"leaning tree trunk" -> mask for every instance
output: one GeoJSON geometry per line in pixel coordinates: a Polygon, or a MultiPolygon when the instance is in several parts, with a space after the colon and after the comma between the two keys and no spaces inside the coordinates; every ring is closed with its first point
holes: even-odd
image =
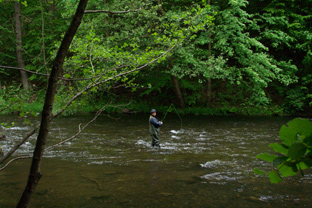
{"type": "Polygon", "coordinates": [[[182,93],[180,89],[177,77],[173,75],[171,75],[171,79],[174,86],[174,91],[176,95],[178,103],[178,105],[182,108],[186,107],[185,106],[183,99],[182,93]]]}
{"type": "MultiPolygon", "coordinates": [[[[22,41],[21,22],[21,17],[20,19],[21,13],[20,4],[22,4],[18,1],[16,1],[15,4],[15,21],[16,39],[16,51],[18,66],[19,68],[24,69],[24,62],[22,54],[22,41]]],[[[22,70],[20,70],[21,80],[24,90],[27,91],[31,88],[30,87],[27,76],[26,72],[22,70]]]]}
{"type": "Polygon", "coordinates": [[[42,117],[41,122],[39,133],[37,139],[36,146],[34,151],[27,184],[21,197],[16,207],[28,207],[32,193],[33,193],[42,175],[40,171],[40,165],[49,131],[50,123],[52,116],[52,112],[57,83],[61,74],[63,73],[62,69],[65,57],[68,51],[69,47],[78,28],[81,22],[88,0],[80,0],[79,4],[74,17],[64,37],[55,59],[54,59],[46,93],[45,101],[42,113],[42,117]]]}
{"type": "MultiPolygon", "coordinates": [[[[207,94],[209,106],[211,106],[212,102],[212,80],[210,76],[208,79],[207,94]]],[[[208,30],[209,36],[209,40],[208,47],[209,57],[211,57],[212,51],[211,36],[211,28],[210,26],[208,30]]],[[[209,0],[209,4],[210,6],[210,2],[209,0]]]]}
{"type": "MultiPolygon", "coordinates": [[[[211,106],[212,102],[212,81],[211,77],[209,77],[207,87],[207,94],[209,106],[211,106]]],[[[209,57],[211,57],[212,51],[211,36],[211,26],[209,26],[208,33],[209,37],[209,41],[208,46],[209,57]]],[[[208,5],[210,5],[210,0],[208,0],[208,5]]]]}
{"type": "MultiPolygon", "coordinates": [[[[207,87],[207,91],[208,103],[210,107],[212,103],[212,80],[210,76],[208,79],[207,87]]],[[[210,40],[208,48],[209,47],[208,51],[209,49],[209,58],[211,55],[211,50],[212,52],[211,43],[211,32],[209,27],[209,38],[210,40]]]]}

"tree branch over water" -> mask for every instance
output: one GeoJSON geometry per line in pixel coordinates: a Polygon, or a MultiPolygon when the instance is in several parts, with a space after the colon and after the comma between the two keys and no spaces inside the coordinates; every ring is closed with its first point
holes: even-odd
{"type": "MultiPolygon", "coordinates": [[[[143,69],[153,63],[157,61],[165,56],[180,44],[182,42],[179,42],[175,44],[175,45],[171,47],[161,55],[154,59],[143,65],[128,71],[123,72],[116,75],[107,79],[100,81],[101,78],[107,73],[116,69],[117,68],[113,68],[107,71],[100,77],[94,82],[89,84],[87,87],[78,93],[69,100],[62,109],[60,109],[57,113],[52,115],[51,119],[52,119],[58,116],[63,112],[65,111],[67,107],[71,105],[71,103],[77,99],[81,96],[86,92],[95,87],[99,85],[107,82],[119,77],[121,77],[129,74],[143,69]]],[[[22,140],[12,147],[10,151],[0,158],[0,164],[1,164],[6,160],[23,144],[33,135],[36,133],[39,128],[40,124],[37,124],[31,131],[24,136],[22,140]]]]}
{"type": "Polygon", "coordinates": [[[23,159],[30,159],[33,157],[31,156],[22,156],[12,159],[2,167],[1,166],[0,171],[4,170],[5,168],[9,166],[12,162],[23,159]]]}
{"type": "MultiPolygon", "coordinates": [[[[91,123],[95,121],[97,118],[102,112],[105,109],[106,105],[100,109],[96,114],[94,118],[91,120],[81,128],[79,125],[79,130],[76,134],[71,137],[56,144],[45,149],[45,151],[48,150],[50,150],[54,148],[71,140],[75,138],[82,133],[87,126],[91,123]]],[[[31,156],[22,156],[15,158],[11,160],[6,164],[2,167],[1,166],[0,171],[4,170],[8,165],[17,160],[24,159],[29,159],[33,157],[31,156]]],[[[36,128],[33,130],[37,129],[39,128],[36,128]]],[[[29,138],[28,136],[27,140],[29,138]]]]}
{"type": "Polygon", "coordinates": [[[27,141],[30,137],[36,133],[40,125],[41,124],[37,124],[33,129],[24,136],[22,140],[17,143],[17,144],[12,147],[10,151],[6,153],[3,157],[0,158],[0,164],[1,164],[11,156],[17,149],[27,141]]]}
{"type": "MultiPolygon", "coordinates": [[[[50,120],[56,117],[66,110],[67,107],[74,101],[86,92],[95,87],[102,84],[113,80],[119,77],[125,76],[134,72],[137,71],[141,70],[153,63],[154,63],[165,56],[169,53],[186,39],[190,36],[187,36],[179,41],[174,45],[170,47],[167,51],[165,51],[159,56],[153,59],[145,64],[135,68],[131,70],[121,72],[104,80],[100,81],[101,78],[109,72],[116,70],[116,69],[130,67],[128,66],[118,66],[114,68],[108,70],[101,74],[101,75],[90,78],[85,78],[80,80],[83,80],[97,78],[96,80],[92,82],[86,87],[81,91],[79,92],[68,101],[63,108],[58,111],[57,113],[52,115],[49,119],[50,120]]],[[[32,130],[17,144],[4,156],[0,159],[0,164],[2,163],[12,155],[20,146],[26,142],[29,137],[36,133],[39,128],[39,125],[38,125],[32,130]]],[[[11,68],[15,68],[17,67],[13,67],[11,68]]],[[[59,79],[61,79],[60,76],[59,79]]]]}
{"type": "MultiPolygon", "coordinates": [[[[4,66],[0,65],[0,68],[7,69],[12,69],[25,71],[25,72],[37,75],[44,76],[48,78],[51,76],[48,74],[47,74],[36,72],[22,68],[9,66],[4,66]]],[[[84,81],[93,79],[98,78],[103,76],[103,74],[99,75],[91,77],[75,79],[63,78],[65,77],[59,77],[59,79],[67,81],[84,81]]],[[[121,65],[116,67],[112,69],[107,70],[109,71],[120,68],[128,67],[128,65],[121,65]]]]}
{"type": "Polygon", "coordinates": [[[95,121],[100,114],[101,114],[104,109],[105,109],[106,105],[100,109],[96,114],[95,117],[86,124],[85,124],[81,129],[79,125],[79,130],[76,134],[71,137],[56,144],[45,149],[45,151],[48,150],[50,150],[56,147],[69,141],[73,139],[83,132],[86,127],[91,123],[95,121]]]}
{"type": "Polygon", "coordinates": [[[78,93],[70,100],[65,105],[60,111],[55,114],[55,116],[56,116],[63,112],[68,106],[85,92],[86,92],[95,87],[101,84],[108,82],[117,78],[120,77],[127,75],[136,71],[142,70],[142,69],[151,64],[157,61],[162,58],[170,52],[181,43],[179,42],[177,43],[166,51],[160,56],[139,67],[136,68],[128,71],[122,72],[116,75],[101,81],[99,81],[100,79],[99,77],[95,82],[90,84],[84,89],[78,93]]]}
{"type": "Polygon", "coordinates": [[[38,75],[43,76],[49,77],[51,75],[47,74],[41,73],[28,70],[23,68],[8,66],[4,66],[0,65],[0,68],[7,69],[11,69],[20,70],[30,73],[38,75]]]}

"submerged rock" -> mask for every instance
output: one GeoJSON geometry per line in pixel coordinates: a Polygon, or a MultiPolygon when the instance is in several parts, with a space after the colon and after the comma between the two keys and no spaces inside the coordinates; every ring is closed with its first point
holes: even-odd
{"type": "Polygon", "coordinates": [[[168,197],[169,196],[173,196],[173,194],[171,193],[163,192],[159,193],[163,196],[168,197]]]}

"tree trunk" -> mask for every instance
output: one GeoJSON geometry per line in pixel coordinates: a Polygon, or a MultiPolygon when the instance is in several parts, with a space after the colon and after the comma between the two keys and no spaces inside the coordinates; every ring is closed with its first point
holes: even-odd
{"type": "Polygon", "coordinates": [[[45,49],[46,51],[45,47],[45,43],[44,30],[44,16],[43,9],[42,0],[40,0],[41,15],[42,25],[41,31],[42,39],[42,46],[43,58],[44,64],[46,71],[47,75],[48,73],[46,58],[45,49]]]}
{"type": "Polygon", "coordinates": [[[34,152],[27,183],[23,193],[17,205],[18,208],[28,207],[30,200],[31,196],[39,182],[42,175],[40,171],[40,165],[48,135],[52,114],[55,93],[58,80],[63,71],[62,67],[63,67],[64,60],[67,53],[70,45],[75,34],[81,22],[88,0],[80,0],[79,4],[74,17],[64,37],[55,59],[54,59],[46,93],[45,101],[42,113],[42,116],[39,133],[37,139],[36,146],[34,152]]]}
{"type": "MultiPolygon", "coordinates": [[[[212,102],[212,80],[209,76],[207,90],[207,94],[209,106],[211,106],[212,102]]],[[[212,52],[211,37],[211,27],[209,27],[208,32],[209,40],[208,47],[209,57],[211,57],[212,52]]],[[[208,4],[210,5],[210,0],[208,0],[208,4]]]]}
{"type": "Polygon", "coordinates": [[[212,102],[212,82],[210,77],[208,80],[207,92],[208,102],[209,106],[211,106],[212,102]]]}
{"type": "MultiPolygon", "coordinates": [[[[15,1],[15,21],[16,39],[16,51],[17,57],[18,67],[24,69],[24,62],[22,54],[22,41],[21,22],[21,17],[20,19],[21,14],[20,3],[19,1],[15,1]]],[[[23,87],[24,90],[27,91],[31,88],[30,87],[27,76],[26,72],[22,70],[20,70],[21,80],[23,87]]]]}
{"type": "MultiPolygon", "coordinates": [[[[212,81],[211,77],[208,78],[207,89],[207,94],[208,102],[209,106],[211,106],[212,100],[212,81]]],[[[211,42],[209,42],[208,46],[209,54],[209,58],[211,55],[212,48],[211,46],[211,42]]],[[[209,30],[209,38],[211,41],[211,36],[210,27],[209,30]]]]}
{"type": "Polygon", "coordinates": [[[174,91],[176,95],[178,103],[178,105],[182,108],[186,107],[185,106],[183,99],[183,98],[179,85],[177,77],[173,75],[171,75],[171,79],[174,86],[174,91]]]}

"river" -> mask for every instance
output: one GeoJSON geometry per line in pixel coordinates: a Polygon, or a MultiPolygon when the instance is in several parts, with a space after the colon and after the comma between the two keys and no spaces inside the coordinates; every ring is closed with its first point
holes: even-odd
{"type": "MultiPolygon", "coordinates": [[[[31,201],[30,207],[81,207],[85,208],[104,207],[254,207],[311,207],[311,192],[312,176],[311,171],[306,172],[305,177],[296,176],[285,180],[279,184],[270,184],[268,177],[254,175],[253,169],[271,170],[271,164],[256,159],[256,155],[263,152],[271,152],[268,143],[278,142],[278,134],[280,127],[293,118],[287,117],[183,116],[182,130],[180,119],[175,115],[168,115],[161,130],[161,149],[154,149],[150,147],[150,139],[148,131],[148,115],[138,114],[125,115],[101,116],[87,127],[83,133],[73,140],[46,152],[42,164],[41,171],[43,175],[31,201]]],[[[15,161],[0,173],[0,207],[15,207],[18,200],[23,190],[28,176],[30,159],[15,161]]],[[[60,117],[53,120],[47,147],[71,137],[78,131],[80,125],[86,123],[93,118],[89,116],[60,117]]],[[[15,123],[14,127],[6,128],[7,140],[0,142],[5,153],[31,129],[23,120],[15,116],[0,116],[0,122],[15,123]]],[[[13,156],[20,156],[32,154],[36,137],[32,136],[13,156]]]]}

